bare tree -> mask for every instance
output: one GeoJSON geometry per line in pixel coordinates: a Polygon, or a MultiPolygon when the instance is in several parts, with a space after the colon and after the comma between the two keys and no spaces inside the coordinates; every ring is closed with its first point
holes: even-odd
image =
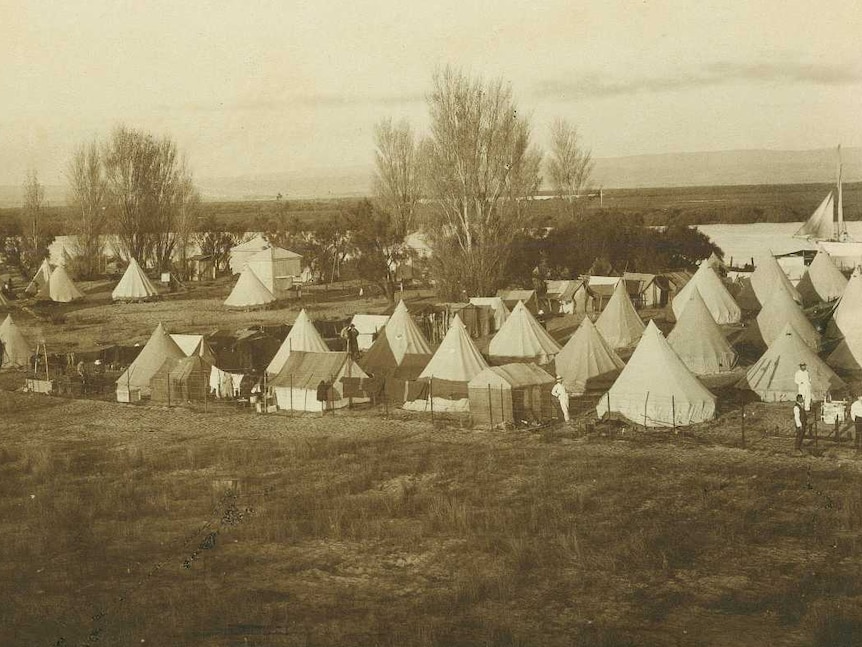
{"type": "Polygon", "coordinates": [[[431,135],[422,148],[423,175],[428,194],[435,209],[435,217],[427,228],[434,253],[432,271],[442,292],[450,297],[493,293],[502,283],[510,251],[509,245],[523,224],[523,201],[531,197],[539,184],[540,153],[530,144],[530,129],[527,120],[519,115],[509,87],[499,80],[487,84],[448,67],[435,73],[433,90],[428,98],[431,120],[431,135]]]}
{"type": "Polygon", "coordinates": [[[415,211],[420,191],[417,145],[411,127],[405,120],[393,126],[391,119],[386,119],[375,125],[375,150],[376,171],[374,181],[374,195],[379,207],[391,217],[393,233],[403,238],[413,231],[415,211]]]}
{"type": "Polygon", "coordinates": [[[188,271],[188,250],[193,239],[193,235],[196,230],[200,204],[200,195],[194,184],[192,176],[184,160],[180,168],[175,201],[175,218],[174,226],[175,244],[179,249],[179,257],[184,278],[188,271]]]}
{"type": "Polygon", "coordinates": [[[48,257],[48,247],[54,236],[45,236],[43,232],[44,227],[42,223],[45,215],[46,204],[44,187],[39,180],[36,170],[29,170],[23,184],[24,199],[22,208],[23,230],[29,232],[24,237],[23,243],[19,249],[20,268],[27,273],[32,273],[42,260],[48,257]]]}
{"type": "Polygon", "coordinates": [[[573,216],[578,209],[579,201],[590,188],[591,174],[594,166],[590,151],[582,147],[577,128],[564,119],[556,119],[551,128],[551,151],[547,166],[548,174],[552,185],[559,198],[567,203],[569,212],[573,216]]]}
{"type": "Polygon", "coordinates": [[[182,180],[182,168],[175,143],[169,137],[157,138],[148,133],[121,126],[114,130],[103,152],[110,208],[117,225],[120,243],[124,253],[145,263],[151,260],[160,270],[169,267],[176,239],[173,231],[178,200],[177,196],[182,180]]]}
{"type": "Polygon", "coordinates": [[[75,152],[67,168],[67,178],[69,185],[69,201],[73,209],[72,228],[76,238],[76,266],[82,276],[91,277],[99,272],[103,246],[103,240],[107,219],[107,189],[102,162],[101,153],[95,140],[87,144],[82,144],[75,152]]]}

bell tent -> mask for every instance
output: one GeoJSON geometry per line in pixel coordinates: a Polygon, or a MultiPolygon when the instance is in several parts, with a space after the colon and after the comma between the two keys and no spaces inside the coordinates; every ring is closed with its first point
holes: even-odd
{"type": "Polygon", "coordinates": [[[792,284],[775,257],[768,253],[759,259],[758,263],[748,282],[740,292],[737,301],[743,309],[754,311],[764,306],[771,296],[780,287],[784,287],[796,303],[801,303],[802,299],[799,293],[792,284]]]}
{"type": "Polygon", "coordinates": [[[781,335],[786,323],[792,325],[803,341],[816,351],[820,349],[820,335],[805,315],[801,308],[786,290],[778,286],[764,303],[763,307],[756,317],[757,328],[767,348],[781,335]]]}
{"type": "Polygon", "coordinates": [[[723,283],[711,265],[705,262],[700,265],[692,278],[674,297],[671,306],[675,318],[679,320],[684,310],[689,304],[693,293],[698,292],[716,324],[722,325],[739,323],[742,316],[741,309],[723,283]]]}
{"type": "Polygon", "coordinates": [[[596,408],[599,417],[617,414],[635,423],[651,427],[685,426],[710,420],[714,417],[716,398],[698,381],[672,349],[654,323],[650,321],[630,360],[608,392],[601,398],[596,408]]]}
{"type": "Polygon", "coordinates": [[[403,408],[416,411],[469,411],[468,389],[467,385],[472,378],[489,366],[472,341],[459,316],[455,315],[448,330],[439,347],[417,380],[411,384],[411,392],[403,408]]]}
{"type": "Polygon", "coordinates": [[[834,339],[850,335],[862,324],[862,274],[854,273],[846,285],[841,297],[832,314],[832,318],[827,327],[827,336],[834,339]]]}
{"type": "Polygon", "coordinates": [[[48,259],[44,259],[31,280],[24,290],[26,294],[33,296],[42,296],[48,299],[48,287],[52,270],[48,259]]]}
{"type": "Polygon", "coordinates": [[[835,392],[845,387],[844,383],[824,361],[804,341],[789,322],[767,350],[749,370],[737,386],[751,389],[764,401],[794,401],[798,391],[794,378],[800,363],[806,363],[810,376],[813,400],[823,400],[828,392],[835,392]]]}
{"type": "Polygon", "coordinates": [[[580,395],[591,389],[603,390],[609,388],[625,365],[616,353],[604,339],[591,320],[586,316],[555,359],[555,373],[562,377],[564,386],[570,395],[580,395]]]}
{"type": "Polygon", "coordinates": [[[737,355],[714,320],[699,291],[695,290],[689,294],[690,302],[685,306],[677,323],[667,337],[667,342],[687,367],[694,375],[706,375],[729,371],[735,366],[737,355]]]}
{"type": "Polygon", "coordinates": [[[834,264],[827,253],[819,251],[805,272],[802,278],[796,287],[802,298],[804,306],[810,306],[822,302],[833,302],[841,297],[848,283],[847,279],[834,264]]]}
{"type": "Polygon", "coordinates": [[[31,349],[29,344],[18,327],[14,322],[11,315],[7,315],[0,328],[0,342],[2,342],[2,353],[0,353],[0,368],[4,369],[11,368],[25,368],[29,365],[31,354],[31,349]]]}
{"type": "Polygon", "coordinates": [[[523,303],[519,301],[502,327],[490,341],[489,354],[492,360],[499,364],[521,361],[534,362],[538,364],[546,364],[552,361],[561,348],[554,338],[548,333],[528,310],[523,303]]]}
{"type": "Polygon", "coordinates": [[[326,352],[330,350],[306,313],[305,309],[302,309],[296,319],[291,329],[266,368],[266,374],[273,375],[280,373],[291,352],[295,351],[318,352],[326,352]]]}
{"type": "Polygon", "coordinates": [[[51,273],[48,284],[48,297],[55,302],[65,303],[70,302],[84,298],[84,293],[79,290],[69,276],[64,266],[60,265],[55,268],[51,273]]]}
{"type": "Polygon", "coordinates": [[[635,309],[628,295],[625,281],[619,280],[607,305],[595,323],[596,327],[602,335],[606,342],[615,350],[625,348],[636,344],[643,333],[645,326],[635,309]]]}
{"type": "Polygon", "coordinates": [[[151,392],[150,387],[150,381],[153,376],[162,366],[166,359],[183,359],[185,355],[182,350],[164,329],[163,325],[159,323],[146,344],[135,359],[117,381],[118,390],[130,388],[139,388],[142,396],[149,396],[151,392]]]}
{"type": "Polygon", "coordinates": [[[132,257],[127,268],[119,282],[112,292],[112,299],[116,301],[136,301],[145,300],[157,297],[159,293],[157,289],[143,271],[136,260],[132,257]]]}
{"type": "Polygon", "coordinates": [[[227,299],[225,300],[224,305],[231,308],[240,308],[247,309],[264,307],[276,300],[274,296],[266,286],[258,278],[251,266],[246,265],[227,299]]]}

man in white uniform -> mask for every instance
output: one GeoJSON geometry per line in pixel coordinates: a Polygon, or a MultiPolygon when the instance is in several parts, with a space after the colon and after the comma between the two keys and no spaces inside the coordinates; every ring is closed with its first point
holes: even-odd
{"type": "Polygon", "coordinates": [[[551,391],[551,395],[557,399],[565,422],[570,422],[569,411],[569,396],[565,387],[562,382],[562,377],[557,375],[555,384],[551,391]]]}
{"type": "Polygon", "coordinates": [[[807,370],[807,366],[804,362],[799,364],[799,370],[796,371],[794,379],[798,389],[798,395],[802,395],[803,399],[805,411],[810,411],[810,408],[812,396],[811,391],[811,382],[810,375],[807,370]]]}

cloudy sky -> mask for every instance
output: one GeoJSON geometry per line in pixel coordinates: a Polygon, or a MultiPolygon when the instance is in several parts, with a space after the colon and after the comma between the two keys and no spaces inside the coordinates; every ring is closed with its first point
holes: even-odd
{"type": "Polygon", "coordinates": [[[187,154],[197,177],[209,177],[347,167],[372,163],[372,125],[383,117],[408,118],[420,132],[426,125],[425,97],[435,68],[451,63],[473,74],[510,81],[521,110],[532,116],[536,141],[545,144],[549,123],[558,115],[574,122],[597,158],[650,153],[747,149],[800,149],[862,145],[862,4],[857,0],[686,0],[484,1],[410,0],[150,1],[67,0],[63,2],[0,0],[0,184],[19,184],[28,168],[35,168],[47,184],[63,184],[63,170],[75,145],[90,138],[105,136],[118,122],[173,136],[187,154]]]}

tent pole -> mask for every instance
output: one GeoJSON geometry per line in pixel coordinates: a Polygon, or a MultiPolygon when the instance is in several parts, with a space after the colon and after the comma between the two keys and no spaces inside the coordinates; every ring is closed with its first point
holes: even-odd
{"type": "Polygon", "coordinates": [[[48,365],[47,347],[47,343],[43,343],[43,353],[45,361],[46,379],[46,381],[50,381],[48,365]]]}
{"type": "Polygon", "coordinates": [[[675,434],[676,432],[675,415],[675,396],[672,395],[672,426],[674,430],[675,434]]]}
{"type": "Polygon", "coordinates": [[[489,383],[488,388],[488,395],[489,417],[489,427],[492,431],[494,426],[493,420],[493,416],[492,393],[491,386],[489,383]]]}
{"type": "Polygon", "coordinates": [[[644,420],[643,424],[645,429],[647,428],[647,409],[648,405],[649,391],[647,391],[645,399],[644,408],[644,420]]]}

